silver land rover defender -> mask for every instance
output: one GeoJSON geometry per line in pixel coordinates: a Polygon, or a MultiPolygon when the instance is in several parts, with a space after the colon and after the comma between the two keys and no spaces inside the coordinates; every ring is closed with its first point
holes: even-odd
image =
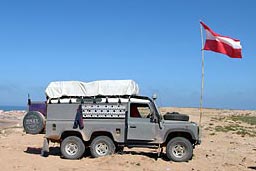
{"type": "Polygon", "coordinates": [[[147,97],[132,95],[128,96],[104,96],[82,97],[67,97],[55,99],[49,99],[47,102],[47,109],[46,130],[43,148],[42,155],[46,156],[49,152],[49,142],[59,142],[62,156],[67,159],[78,159],[83,157],[87,146],[90,150],[92,157],[100,157],[113,154],[118,151],[123,150],[124,147],[132,148],[133,147],[140,147],[159,148],[159,152],[166,146],[166,154],[169,159],[173,161],[181,162],[190,160],[193,154],[193,150],[196,145],[200,144],[199,133],[199,128],[196,123],[188,121],[188,116],[177,113],[169,113],[162,117],[157,108],[153,100],[147,97]]]}

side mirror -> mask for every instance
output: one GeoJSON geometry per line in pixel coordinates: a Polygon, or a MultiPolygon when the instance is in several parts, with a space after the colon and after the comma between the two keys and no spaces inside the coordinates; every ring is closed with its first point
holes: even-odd
{"type": "Polygon", "coordinates": [[[150,122],[157,123],[157,121],[153,114],[151,114],[150,117],[150,122]]]}
{"type": "Polygon", "coordinates": [[[157,98],[157,94],[155,92],[152,96],[152,99],[155,101],[157,98]]]}

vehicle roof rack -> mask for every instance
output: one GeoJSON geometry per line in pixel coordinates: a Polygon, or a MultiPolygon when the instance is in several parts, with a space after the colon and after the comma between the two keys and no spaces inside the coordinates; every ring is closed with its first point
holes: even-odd
{"type": "Polygon", "coordinates": [[[86,102],[85,101],[91,100],[93,102],[91,103],[103,102],[99,99],[104,98],[106,98],[105,103],[109,103],[109,99],[112,98],[116,98],[118,99],[117,103],[121,104],[122,103],[121,99],[128,99],[128,101],[131,101],[131,98],[141,99],[153,101],[148,97],[144,96],[132,95],[111,96],[105,96],[100,95],[96,96],[63,96],[59,98],[50,98],[47,100],[50,105],[52,102],[53,101],[57,101],[57,103],[61,103],[62,100],[64,99],[68,100],[62,103],[71,103],[70,104],[74,102],[77,103],[78,101],[76,100],[79,100],[82,104],[86,102]]]}

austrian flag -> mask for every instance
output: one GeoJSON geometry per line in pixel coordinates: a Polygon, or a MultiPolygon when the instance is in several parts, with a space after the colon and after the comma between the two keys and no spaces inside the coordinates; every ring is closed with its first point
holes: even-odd
{"type": "Polygon", "coordinates": [[[211,30],[207,25],[202,22],[199,23],[204,27],[204,28],[206,32],[206,39],[205,44],[203,50],[208,50],[220,53],[225,54],[232,58],[242,58],[242,54],[241,53],[242,47],[240,43],[240,40],[235,39],[225,36],[220,35],[211,30]]]}

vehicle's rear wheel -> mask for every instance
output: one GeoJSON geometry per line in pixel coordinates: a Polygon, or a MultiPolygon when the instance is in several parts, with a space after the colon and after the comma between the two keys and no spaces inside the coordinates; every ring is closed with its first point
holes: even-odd
{"type": "Polygon", "coordinates": [[[176,137],[172,139],[168,142],[166,149],[166,154],[169,159],[178,162],[184,162],[190,160],[192,157],[193,152],[193,148],[191,142],[185,138],[181,137],[176,137]]]}
{"type": "Polygon", "coordinates": [[[113,154],[115,151],[115,145],[112,140],[112,139],[106,136],[99,136],[95,138],[94,138],[92,142],[91,141],[90,149],[92,157],[96,157],[95,158],[109,155],[113,154]]]}
{"type": "Polygon", "coordinates": [[[85,151],[85,146],[83,142],[79,137],[74,136],[70,136],[66,138],[61,142],[61,152],[64,158],[69,159],[78,159],[82,157],[85,151]]]}

